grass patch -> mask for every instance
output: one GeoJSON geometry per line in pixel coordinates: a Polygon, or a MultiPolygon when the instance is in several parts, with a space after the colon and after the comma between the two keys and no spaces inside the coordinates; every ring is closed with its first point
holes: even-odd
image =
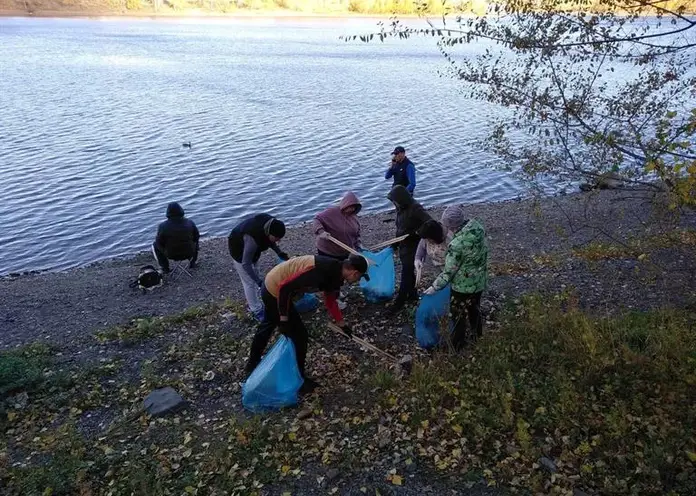
{"type": "Polygon", "coordinates": [[[0,353],[0,399],[19,391],[30,389],[41,383],[44,377],[43,370],[45,366],[49,363],[49,359],[53,351],[51,347],[44,343],[36,343],[19,348],[0,353]]]}
{"type": "Polygon", "coordinates": [[[35,389],[25,410],[13,411],[4,427],[11,445],[0,443],[0,464],[13,468],[0,471],[0,485],[11,494],[92,494],[259,494],[280,488],[305,487],[322,493],[357,479],[368,471],[386,484],[413,484],[406,474],[416,466],[420,476],[434,484],[453,476],[463,484],[473,484],[483,476],[489,484],[546,494],[568,494],[575,488],[598,494],[696,494],[696,335],[693,331],[696,316],[686,311],[666,310],[596,318],[581,311],[571,294],[553,298],[529,297],[502,313],[499,332],[487,333],[468,353],[437,352],[426,354],[409,349],[417,358],[410,378],[398,380],[376,358],[362,353],[352,356],[339,349],[346,341],[329,333],[311,346],[311,358],[324,388],[300,408],[311,410],[300,418],[297,408],[255,417],[239,412],[239,388],[249,344],[215,328],[220,316],[214,312],[194,310],[166,325],[184,326],[175,343],[167,343],[161,353],[142,364],[141,377],[124,380],[118,376],[119,362],[110,362],[81,375],[79,370],[71,371],[70,380],[35,389]],[[191,403],[189,408],[164,418],[150,418],[137,410],[150,388],[171,384],[191,403]],[[75,428],[89,409],[101,410],[107,402],[118,415],[111,427],[87,442],[75,428]],[[337,466],[342,476],[328,484],[323,475],[337,466]],[[26,466],[11,466],[9,459],[26,461],[26,466]],[[544,465],[557,468],[554,475],[544,465]],[[234,405],[225,409],[223,399],[234,405]]]}

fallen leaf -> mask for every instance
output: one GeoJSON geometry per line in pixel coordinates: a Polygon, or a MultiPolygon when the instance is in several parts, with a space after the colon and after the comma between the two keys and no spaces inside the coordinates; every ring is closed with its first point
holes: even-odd
{"type": "Polygon", "coordinates": [[[403,482],[403,480],[401,476],[397,475],[393,475],[391,478],[391,483],[394,485],[401,486],[403,482]]]}

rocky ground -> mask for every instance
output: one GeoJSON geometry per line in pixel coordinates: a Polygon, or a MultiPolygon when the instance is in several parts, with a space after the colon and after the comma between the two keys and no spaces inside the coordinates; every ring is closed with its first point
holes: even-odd
{"type": "MultiPolygon", "coordinates": [[[[263,416],[248,415],[240,405],[240,381],[254,325],[243,309],[240,283],[232,269],[224,238],[205,241],[193,278],[183,276],[146,295],[128,287],[141,265],[151,262],[149,253],[60,273],[47,273],[0,280],[0,326],[4,359],[37,369],[0,407],[0,465],[8,476],[0,479],[12,494],[482,494],[525,488],[561,494],[599,492],[594,480],[605,480],[619,492],[628,481],[607,470],[608,454],[589,470],[584,444],[570,453],[564,445],[589,435],[577,432],[578,419],[568,412],[564,421],[544,417],[556,400],[545,406],[538,384],[510,404],[505,389],[515,359],[525,360],[524,344],[506,341],[544,326],[546,316],[528,316],[527,327],[498,340],[503,308],[531,294],[549,295],[567,306],[596,315],[615,315],[627,310],[693,308],[696,219],[691,214],[676,218],[649,205],[645,194],[613,191],[583,196],[465,206],[469,215],[483,220],[491,245],[491,286],[484,303],[488,336],[483,345],[459,357],[419,350],[413,336],[413,307],[392,319],[386,316],[384,304],[366,304],[358,288],[348,289],[346,320],[378,346],[398,356],[410,353],[417,363],[411,378],[399,380],[391,363],[329,332],[322,308],[305,316],[311,335],[309,370],[324,386],[296,409],[263,416]],[[165,386],[176,388],[186,402],[177,412],[158,419],[144,414],[141,403],[150,391],[165,386]],[[508,356],[506,363],[489,362],[491,353],[508,356]],[[502,365],[501,381],[489,380],[502,365]],[[442,365],[451,364],[457,375],[442,365]]],[[[362,219],[364,245],[370,245],[393,236],[393,216],[387,213],[362,219]]],[[[292,255],[311,253],[314,247],[307,225],[290,229],[281,246],[292,255]]],[[[685,401],[681,390],[671,393],[668,401],[655,400],[662,412],[685,401]]],[[[562,382],[563,409],[582,411],[562,382]]],[[[546,377],[566,377],[579,372],[543,372],[545,361],[531,367],[546,377]]],[[[682,437],[689,438],[693,425],[669,418],[682,437]]],[[[648,432],[655,422],[649,414],[634,415],[652,423],[633,427],[631,432],[648,432]]],[[[611,403],[609,418],[626,410],[611,403]]],[[[672,471],[689,482],[694,472],[672,471]]],[[[274,262],[270,253],[263,258],[264,271],[274,262]]],[[[640,481],[641,487],[651,493],[654,481],[640,481]]],[[[538,347],[557,339],[540,336],[538,347]]],[[[691,349],[685,344],[660,347],[691,349]]]]}

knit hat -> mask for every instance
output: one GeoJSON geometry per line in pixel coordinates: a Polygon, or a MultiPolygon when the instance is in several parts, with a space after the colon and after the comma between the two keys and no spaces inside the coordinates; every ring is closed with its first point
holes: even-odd
{"type": "Polygon", "coordinates": [[[441,217],[441,221],[445,228],[453,232],[458,231],[466,222],[463,209],[459,206],[451,206],[446,208],[441,217]]]}
{"type": "Polygon", "coordinates": [[[285,226],[283,222],[274,218],[269,221],[267,228],[267,232],[269,236],[273,236],[276,238],[283,238],[286,232],[285,226]]]}

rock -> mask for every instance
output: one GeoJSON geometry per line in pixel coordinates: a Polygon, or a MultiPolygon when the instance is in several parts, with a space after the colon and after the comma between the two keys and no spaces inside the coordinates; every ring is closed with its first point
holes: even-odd
{"type": "Polygon", "coordinates": [[[589,493],[587,493],[579,489],[573,489],[573,496],[590,496],[589,493]]]}
{"type": "Polygon", "coordinates": [[[551,473],[553,473],[557,472],[557,467],[553,460],[550,459],[546,457],[541,457],[538,462],[544,468],[551,473]]]}
{"type": "Polygon", "coordinates": [[[158,416],[166,414],[184,406],[185,402],[183,398],[171,387],[165,387],[153,391],[144,399],[143,406],[146,411],[151,415],[158,416]]]}
{"type": "Polygon", "coordinates": [[[302,410],[298,413],[297,417],[299,420],[303,420],[309,417],[313,414],[313,410],[307,408],[302,410]]]}
{"type": "Polygon", "coordinates": [[[27,392],[22,392],[9,399],[9,402],[12,407],[17,410],[22,410],[27,407],[29,397],[27,392]]]}
{"type": "Polygon", "coordinates": [[[327,480],[331,481],[337,478],[340,474],[338,469],[334,468],[327,470],[326,476],[327,480]]]}
{"type": "Polygon", "coordinates": [[[402,333],[408,336],[413,336],[415,335],[415,331],[412,325],[408,324],[404,324],[401,329],[402,333]]]}

